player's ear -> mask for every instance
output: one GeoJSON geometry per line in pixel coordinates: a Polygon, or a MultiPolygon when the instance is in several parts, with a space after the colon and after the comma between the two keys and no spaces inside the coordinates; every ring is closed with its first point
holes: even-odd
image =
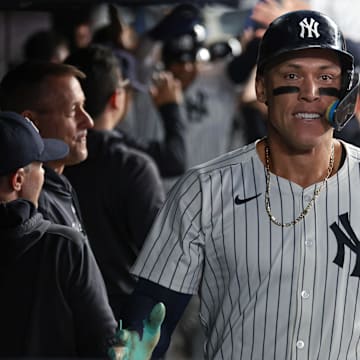
{"type": "Polygon", "coordinates": [[[124,105],[126,92],[125,91],[122,87],[121,89],[116,89],[113,93],[109,99],[109,102],[112,108],[117,108],[115,109],[122,108],[124,105]]]}
{"type": "Polygon", "coordinates": [[[257,75],[256,77],[255,84],[255,88],[257,99],[259,102],[267,104],[267,100],[265,84],[264,77],[257,75]]]}
{"type": "Polygon", "coordinates": [[[118,102],[117,98],[118,96],[117,91],[114,91],[110,97],[109,99],[109,103],[112,108],[115,107],[117,107],[117,102],[118,102]]]}
{"type": "Polygon", "coordinates": [[[17,171],[10,175],[10,184],[13,190],[17,192],[21,191],[21,189],[22,189],[25,177],[25,172],[24,168],[19,168],[17,171]]]}

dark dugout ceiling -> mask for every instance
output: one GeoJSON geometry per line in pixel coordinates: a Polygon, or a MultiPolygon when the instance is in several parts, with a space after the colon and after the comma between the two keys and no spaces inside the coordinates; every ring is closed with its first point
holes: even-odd
{"type": "MultiPolygon", "coordinates": [[[[111,1],[93,0],[0,0],[0,10],[38,10],[55,11],[58,9],[76,9],[84,6],[93,5],[97,5],[103,3],[111,3],[119,5],[131,6],[142,5],[162,5],[166,4],[170,5],[183,3],[187,1],[163,0],[115,0],[111,1]]],[[[198,0],[191,3],[199,6],[211,4],[219,4],[234,7],[238,7],[239,3],[239,0],[198,0]]]]}

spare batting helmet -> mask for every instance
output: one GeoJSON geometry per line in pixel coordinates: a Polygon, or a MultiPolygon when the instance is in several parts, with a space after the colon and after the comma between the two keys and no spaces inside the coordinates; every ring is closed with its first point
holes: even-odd
{"type": "Polygon", "coordinates": [[[346,50],[346,44],[342,33],[339,28],[333,20],[320,12],[308,10],[302,10],[287,13],[277,18],[270,24],[261,41],[258,54],[257,65],[257,70],[260,75],[267,66],[277,62],[282,56],[295,51],[314,48],[329,49],[338,53],[346,80],[344,84],[346,90],[350,85],[351,79],[353,74],[354,62],[353,56],[346,50]]]}

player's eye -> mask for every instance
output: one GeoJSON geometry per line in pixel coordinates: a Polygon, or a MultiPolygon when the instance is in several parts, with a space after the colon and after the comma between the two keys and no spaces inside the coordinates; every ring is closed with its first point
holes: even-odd
{"type": "Polygon", "coordinates": [[[285,75],[285,79],[290,80],[296,80],[298,79],[298,75],[294,73],[288,73],[285,75]]]}
{"type": "Polygon", "coordinates": [[[329,74],[322,74],[320,77],[321,80],[324,81],[329,81],[333,80],[333,76],[329,74]]]}

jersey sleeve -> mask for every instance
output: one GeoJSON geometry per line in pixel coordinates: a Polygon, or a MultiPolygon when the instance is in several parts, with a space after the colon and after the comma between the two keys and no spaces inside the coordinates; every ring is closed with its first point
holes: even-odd
{"type": "Polygon", "coordinates": [[[190,170],[185,176],[181,178],[171,191],[165,203],[157,217],[148,235],[142,251],[132,269],[133,274],[178,292],[190,294],[197,293],[202,273],[204,254],[204,235],[202,229],[202,196],[200,180],[196,170],[190,170]]]}

